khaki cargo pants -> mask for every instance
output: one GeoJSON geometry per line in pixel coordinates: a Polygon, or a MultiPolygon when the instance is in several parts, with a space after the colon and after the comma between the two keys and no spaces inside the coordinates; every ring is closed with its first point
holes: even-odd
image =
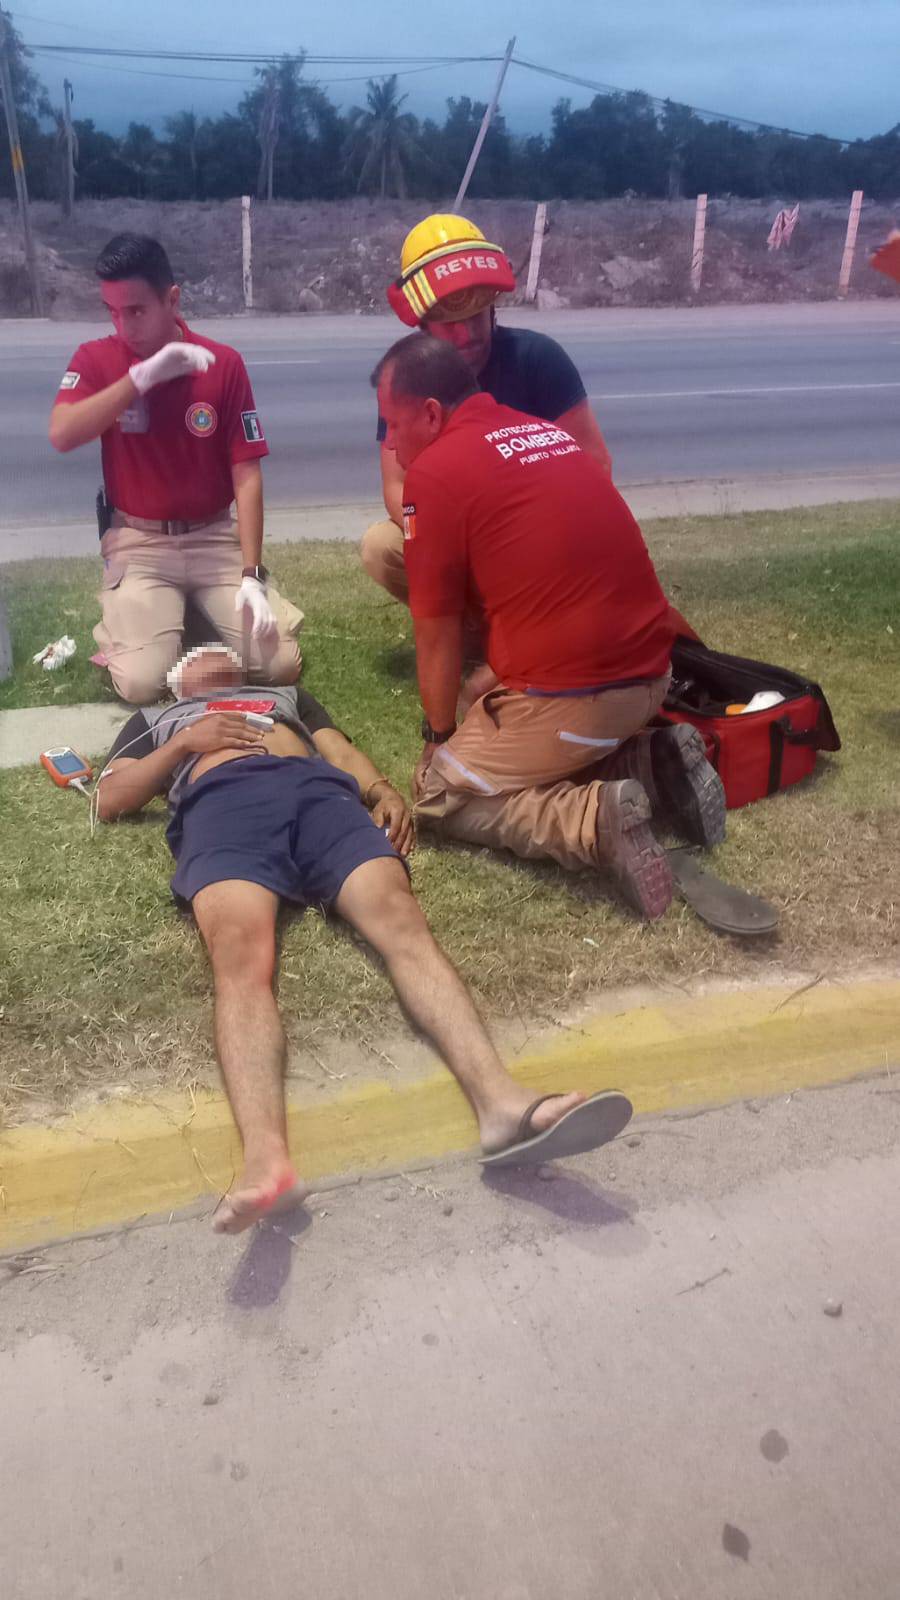
{"type": "Polygon", "coordinates": [[[189,597],[209,626],[210,636],[230,646],[244,663],[248,677],[269,684],[284,684],[296,681],[302,663],[297,641],[304,615],[268,583],[268,598],[280,626],[275,644],[261,649],[234,608],[243,565],[236,526],[230,513],[181,534],[164,534],[158,524],[129,525],[121,513],[115,513],[113,525],[100,541],[104,567],[101,594],[102,620],[94,629],[94,639],[107,658],[114,687],[123,700],[142,705],[157,700],[166,688],[166,674],[181,655],[186,601],[189,597]]]}
{"type": "Polygon", "coordinates": [[[402,529],[389,518],[370,526],[365,532],[360,547],[362,563],[369,576],[397,600],[408,605],[409,601],[409,591],[404,559],[404,541],[402,529]]]}
{"type": "Polygon", "coordinates": [[[644,727],[663,702],[669,683],[669,673],[649,683],[605,690],[592,695],[539,697],[501,687],[477,700],[452,738],[437,749],[427,776],[424,797],[415,808],[416,816],[452,838],[508,850],[528,859],[550,858],[570,869],[601,865],[604,857],[598,848],[597,822],[602,782],[593,769],[626,739],[644,727]]]}
{"type": "MultiPolygon", "coordinates": [[[[364,535],[360,547],[363,567],[371,578],[402,604],[409,605],[409,587],[405,565],[403,532],[391,519],[370,526],[364,535]]],[[[486,621],[480,605],[470,595],[464,617],[463,652],[464,662],[467,666],[484,661],[485,651],[486,621]]]]}

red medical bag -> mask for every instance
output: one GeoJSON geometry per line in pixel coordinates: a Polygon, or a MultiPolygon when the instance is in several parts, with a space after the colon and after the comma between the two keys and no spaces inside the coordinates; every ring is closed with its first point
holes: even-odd
{"type": "Polygon", "coordinates": [[[697,727],[705,739],[708,756],[723,781],[728,808],[738,808],[797,783],[813,771],[819,751],[838,751],[841,743],[822,687],[787,669],[711,650],[696,638],[677,637],[672,654],[672,686],[659,716],[673,722],[688,722],[697,727]],[[785,697],[776,705],[760,711],[727,714],[726,707],[749,703],[758,692],[773,690],[785,697]]]}

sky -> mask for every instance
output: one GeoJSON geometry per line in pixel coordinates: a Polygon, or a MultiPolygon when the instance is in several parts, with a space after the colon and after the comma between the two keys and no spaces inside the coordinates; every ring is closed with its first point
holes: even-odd
{"type": "MultiPolygon", "coordinates": [[[[316,6],[294,21],[282,0],[193,0],[188,4],[157,0],[143,7],[123,7],[120,0],[79,0],[77,11],[63,0],[4,0],[25,43],[279,53],[304,48],[311,53],[346,55],[500,55],[514,33],[517,56],[565,72],[773,125],[849,139],[887,131],[900,121],[897,75],[898,0],[674,0],[560,0],[554,5],[541,0],[455,0],[451,8],[388,6],[367,0],[343,0],[338,8],[316,6]],[[440,33],[426,34],[424,19],[440,15],[440,33]]],[[[74,114],[118,134],[133,119],[161,129],[166,116],[184,108],[209,116],[235,107],[253,72],[241,65],[94,61],[37,54],[33,64],[55,103],[62,101],[62,78],[68,75],[75,88],[74,114]]],[[[545,78],[513,65],[500,103],[510,129],[520,135],[549,129],[552,105],[564,94],[577,106],[589,103],[592,92],[545,78]]],[[[400,78],[410,112],[440,118],[449,95],[488,99],[498,67],[482,63],[411,73],[400,78]]],[[[390,65],[366,67],[336,64],[307,69],[344,108],[365,101],[365,78],[390,72],[390,65]]]]}

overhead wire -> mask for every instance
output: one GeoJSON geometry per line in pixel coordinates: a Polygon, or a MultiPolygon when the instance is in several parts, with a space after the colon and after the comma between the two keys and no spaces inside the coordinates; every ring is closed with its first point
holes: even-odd
{"type": "MultiPolygon", "coordinates": [[[[54,52],[54,60],[65,65],[96,71],[161,78],[170,81],[213,83],[229,83],[249,88],[253,86],[253,80],[250,76],[240,77],[217,74],[183,73],[150,68],[140,68],[101,62],[95,62],[66,54],[54,52]]],[[[372,72],[358,74],[309,78],[308,83],[318,85],[328,85],[340,83],[361,83],[369,81],[372,72]]],[[[402,77],[443,70],[447,63],[438,62],[416,67],[398,69],[394,76],[402,77]]],[[[30,50],[39,52],[40,46],[30,46],[30,50]]]]}
{"type": "Polygon", "coordinates": [[[800,131],[740,116],[699,107],[677,100],[673,97],[660,97],[641,90],[629,90],[551,68],[513,56],[510,62],[535,73],[601,93],[620,95],[640,92],[659,109],[672,105],[689,111],[697,116],[726,122],[732,125],[760,132],[785,133],[801,139],[820,139],[844,146],[854,141],[834,136],[800,131]]]}
{"type": "MultiPolygon", "coordinates": [[[[397,54],[369,55],[329,54],[306,52],[217,52],[206,50],[164,50],[119,46],[36,44],[28,46],[32,53],[53,56],[71,65],[83,64],[99,70],[98,60],[116,62],[116,71],[194,81],[243,83],[247,80],[209,74],[193,74],[165,71],[160,68],[129,68],[120,64],[127,60],[152,60],[162,62],[194,62],[212,65],[277,66],[286,58],[302,60],[302,66],[361,66],[369,68],[391,67],[398,77],[460,65],[495,64],[504,58],[497,53],[417,56],[397,54]]],[[[848,139],[784,127],[739,115],[696,106],[676,99],[646,93],[646,97],[658,110],[674,104],[699,117],[758,132],[784,134],[804,140],[819,139],[842,147],[854,142],[848,139]]],[[[510,63],[534,74],[602,94],[644,93],[574,74],[514,55],[510,63]]],[[[315,79],[322,84],[365,81],[367,74],[315,79]]]]}
{"type": "MultiPolygon", "coordinates": [[[[227,83],[247,87],[252,87],[252,79],[212,74],[198,74],[170,72],[148,68],[139,68],[91,62],[79,57],[58,54],[53,58],[62,64],[86,70],[153,77],[176,81],[210,83],[227,83]]],[[[33,50],[38,47],[29,47],[33,50]]]]}
{"type": "Polygon", "coordinates": [[[38,16],[29,12],[24,12],[14,5],[12,10],[6,10],[6,14],[14,24],[20,20],[34,22],[41,26],[57,27],[70,32],[80,33],[82,36],[99,33],[104,40],[117,39],[134,42],[139,41],[139,36],[131,33],[125,34],[113,29],[102,28],[92,28],[81,23],[76,24],[58,19],[38,16]]]}
{"type": "Polygon", "coordinates": [[[301,60],[303,64],[326,65],[446,65],[497,62],[504,58],[495,54],[463,55],[433,54],[413,56],[396,54],[374,55],[319,54],[300,50],[278,52],[219,52],[188,50],[161,50],[115,46],[59,45],[46,43],[27,46],[34,51],[47,54],[65,53],[98,56],[120,59],[136,58],[169,61],[197,61],[234,64],[280,64],[285,58],[301,60]]]}

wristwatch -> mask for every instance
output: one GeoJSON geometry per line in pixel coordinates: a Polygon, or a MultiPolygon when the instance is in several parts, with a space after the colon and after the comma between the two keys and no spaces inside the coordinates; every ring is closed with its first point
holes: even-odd
{"type": "Polygon", "coordinates": [[[263,584],[267,581],[269,575],[268,570],[264,565],[257,565],[255,566],[247,566],[242,569],[242,578],[252,578],[263,584]]]}
{"type": "Polygon", "coordinates": [[[422,719],[421,736],[424,742],[430,744],[441,744],[448,741],[456,731],[457,726],[455,722],[447,731],[437,731],[432,728],[426,717],[422,719]]]}

